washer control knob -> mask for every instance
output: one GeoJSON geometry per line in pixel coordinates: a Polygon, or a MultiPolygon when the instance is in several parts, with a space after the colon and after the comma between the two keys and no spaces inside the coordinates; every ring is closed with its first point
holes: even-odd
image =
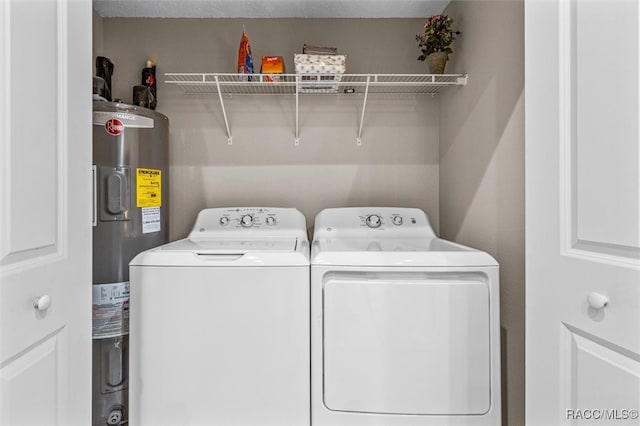
{"type": "Polygon", "coordinates": [[[252,226],[254,222],[254,218],[251,215],[247,214],[248,215],[243,215],[240,220],[240,222],[242,226],[247,228],[252,226]]]}
{"type": "Polygon", "coordinates": [[[403,220],[402,216],[396,215],[395,217],[394,215],[392,220],[394,225],[395,225],[399,226],[403,224],[403,220]]]}
{"type": "Polygon", "coordinates": [[[368,227],[373,228],[377,228],[381,226],[382,222],[380,216],[375,214],[372,214],[367,217],[365,221],[368,227]]]}
{"type": "Polygon", "coordinates": [[[276,220],[275,217],[271,216],[268,216],[266,219],[266,224],[270,226],[272,226],[276,224],[276,220]]]}
{"type": "Polygon", "coordinates": [[[220,225],[225,226],[229,224],[229,217],[225,216],[224,216],[220,218],[220,225]]]}

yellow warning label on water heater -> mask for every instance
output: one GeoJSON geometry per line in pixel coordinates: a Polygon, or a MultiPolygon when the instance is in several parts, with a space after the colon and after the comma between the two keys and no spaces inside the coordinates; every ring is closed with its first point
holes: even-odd
{"type": "Polygon", "coordinates": [[[162,202],[161,197],[161,170],[156,169],[136,168],[136,191],[137,207],[160,207],[162,202]]]}

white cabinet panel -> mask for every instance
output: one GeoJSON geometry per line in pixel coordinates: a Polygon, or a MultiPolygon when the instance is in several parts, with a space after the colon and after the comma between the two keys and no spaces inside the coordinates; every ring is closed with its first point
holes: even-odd
{"type": "Polygon", "coordinates": [[[637,1],[615,0],[611,1],[577,1],[572,7],[570,19],[573,26],[569,42],[571,63],[570,74],[572,101],[572,151],[574,174],[572,188],[574,203],[574,242],[589,250],[615,254],[627,249],[627,256],[640,257],[640,224],[638,220],[640,205],[640,153],[638,117],[640,113],[638,101],[639,83],[637,79],[640,53],[637,22],[640,7],[637,1]]]}
{"type": "Polygon", "coordinates": [[[0,403],[0,425],[52,425],[57,424],[58,417],[57,406],[57,393],[59,384],[57,376],[60,355],[58,351],[58,336],[55,335],[12,360],[0,369],[0,395],[2,399],[0,403]]]}
{"type": "Polygon", "coordinates": [[[583,335],[577,330],[566,329],[566,335],[570,349],[567,353],[568,359],[564,361],[572,367],[566,372],[570,375],[567,382],[568,388],[564,390],[568,396],[567,419],[576,421],[578,425],[604,425],[616,420],[621,425],[630,424],[637,424],[637,414],[640,407],[640,359],[621,348],[609,344],[602,340],[589,335],[583,335]],[[609,383],[616,383],[611,387],[609,383]]]}
{"type": "Polygon", "coordinates": [[[526,196],[527,287],[526,292],[526,368],[526,413],[528,426],[618,424],[638,424],[638,419],[593,418],[594,410],[608,410],[606,415],[624,415],[619,410],[638,410],[640,403],[640,151],[639,143],[640,59],[640,4],[635,0],[551,0],[525,2],[526,196]]]}
{"type": "Polygon", "coordinates": [[[0,425],[86,425],[90,423],[91,393],[91,62],[91,2],[87,0],[0,0],[0,186],[0,425]],[[48,302],[33,305],[37,298],[48,302]]]}
{"type": "Polygon", "coordinates": [[[58,235],[58,195],[59,163],[63,158],[61,151],[64,147],[60,138],[63,123],[58,123],[58,116],[61,112],[59,90],[63,88],[60,83],[61,61],[65,52],[59,48],[64,36],[60,30],[64,23],[61,9],[57,2],[28,0],[7,2],[7,25],[4,29],[11,57],[5,81],[9,96],[2,100],[10,102],[6,111],[7,142],[11,145],[4,160],[6,167],[4,176],[8,184],[9,210],[5,217],[11,224],[4,224],[3,229],[9,232],[2,255],[55,245],[58,235]]]}

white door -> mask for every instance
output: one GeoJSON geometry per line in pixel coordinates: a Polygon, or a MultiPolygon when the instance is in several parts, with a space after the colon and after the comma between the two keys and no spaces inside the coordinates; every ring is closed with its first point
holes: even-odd
{"type": "Polygon", "coordinates": [[[0,387],[0,425],[90,425],[91,389],[91,149],[91,2],[87,0],[1,0],[0,5],[0,387]]]}
{"type": "Polygon", "coordinates": [[[526,234],[527,247],[526,338],[526,425],[637,425],[640,405],[640,150],[639,136],[640,6],[638,0],[528,0],[525,5],[526,91],[526,234]]]}

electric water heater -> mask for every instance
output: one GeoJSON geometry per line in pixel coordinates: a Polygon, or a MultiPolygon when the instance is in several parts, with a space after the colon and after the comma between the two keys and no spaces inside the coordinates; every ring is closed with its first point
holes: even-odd
{"type": "Polygon", "coordinates": [[[139,252],[169,242],[169,204],[168,159],[169,121],[166,116],[145,108],[103,101],[93,101],[93,176],[94,182],[93,239],[93,387],[92,426],[128,424],[128,396],[129,262],[139,252]]]}

